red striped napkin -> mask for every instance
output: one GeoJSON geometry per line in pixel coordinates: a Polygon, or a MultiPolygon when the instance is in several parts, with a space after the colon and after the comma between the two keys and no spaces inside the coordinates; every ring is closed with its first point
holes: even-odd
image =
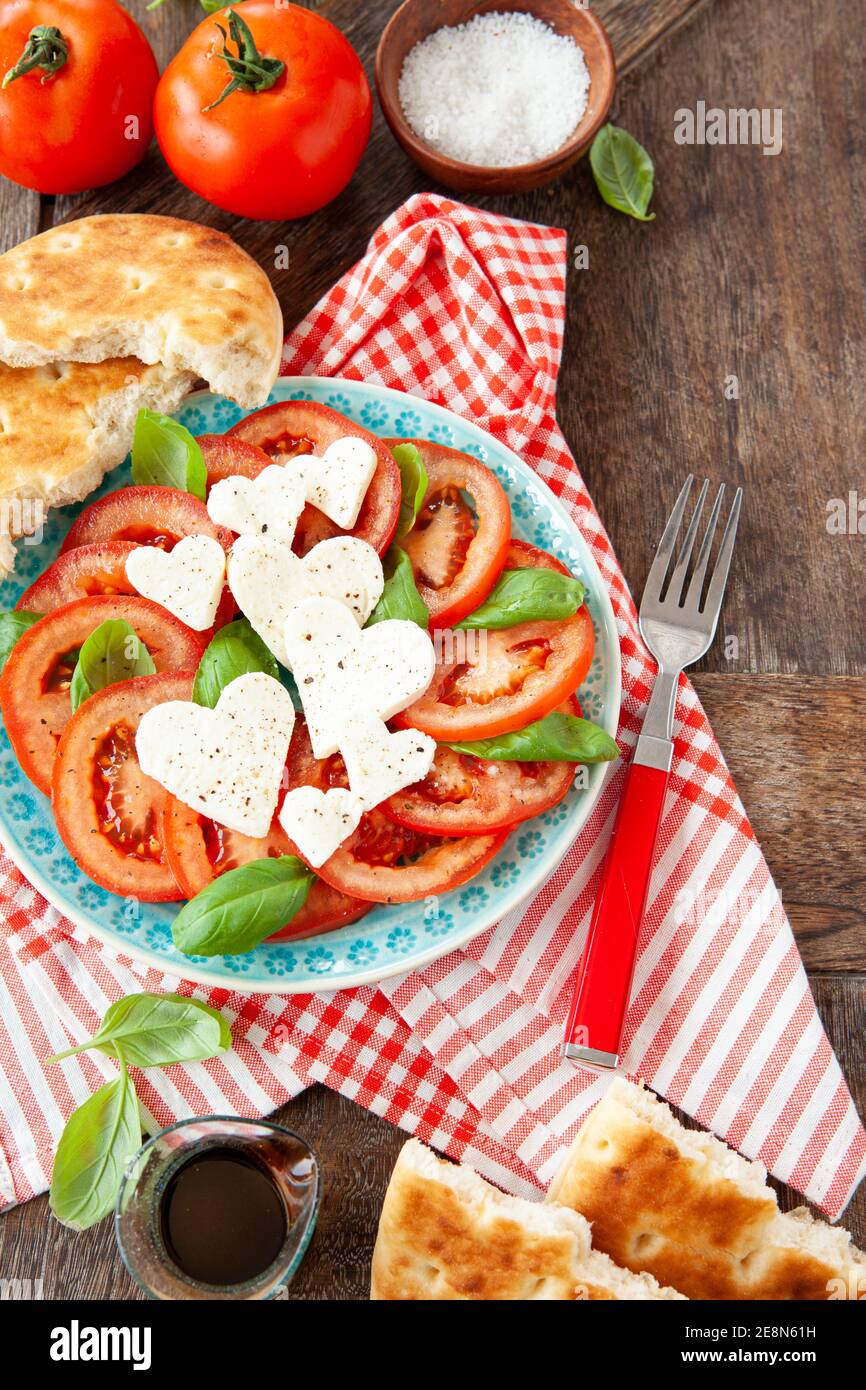
{"type": "MultiPolygon", "coordinates": [[[[44,1071],[39,1059],[92,1031],[108,1002],[133,989],[180,989],[208,999],[233,1018],[236,1048],[225,1060],[143,1074],[140,1093],[155,1125],[194,1112],[264,1113],[318,1080],[477,1168],[505,1188],[531,1196],[549,1182],[559,1152],[607,1084],[559,1061],[563,1022],[622,781],[622,768],[609,782],[580,840],[535,899],[472,943],[422,971],[358,991],[289,998],[203,989],[140,967],[79,934],[39,897],[4,857],[0,864],[5,926],[0,951],[0,1204],[26,1199],[48,1185],[53,1146],[68,1114],[112,1069],[108,1060],[84,1055],[44,1071]]],[[[677,711],[675,758],[635,980],[625,1048],[625,1068],[810,1197],[832,1217],[840,1214],[866,1167],[866,1138],[818,1017],[784,910],[700,703],[684,680],[677,711]]],[[[434,195],[418,195],[397,210],[375,234],[365,256],[308,315],[286,342],[284,372],[350,376],[420,394],[471,418],[523,455],[567,505],[592,549],[610,590],[622,643],[624,690],[621,745],[628,754],[640,726],[653,669],[639,638],[635,609],[609,542],[554,419],[554,396],[564,320],[566,233],[497,217],[434,195]]]]}

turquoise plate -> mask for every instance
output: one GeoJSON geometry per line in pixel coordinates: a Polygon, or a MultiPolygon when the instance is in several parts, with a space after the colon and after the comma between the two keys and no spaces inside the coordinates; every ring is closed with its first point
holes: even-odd
{"type": "MultiPolygon", "coordinates": [[[[468,942],[533,894],[548,879],[585,824],[605,779],[605,766],[589,768],[585,788],[575,787],[558,807],[518,828],[483,872],[464,887],[425,901],[375,909],[355,924],[292,944],[264,943],[247,954],[212,958],[186,957],[175,949],[170,932],[176,905],[140,903],[112,895],[92,883],[77,868],[58,839],[49,802],[22,774],[4,731],[0,730],[0,838],[24,875],[60,912],[92,935],[145,964],[203,984],[252,992],[293,993],[352,987],[417,968],[468,942]]],[[[556,554],[586,584],[596,638],[595,659],[579,697],[585,712],[615,735],[619,716],[621,681],[619,644],[610,601],[591,553],[564,507],[521,459],[474,425],[437,406],[392,390],[345,379],[282,378],[270,400],[303,399],[323,402],[379,435],[428,438],[474,455],[491,467],[509,494],[517,536],[556,554]]],[[[20,594],[53,559],[80,505],[51,512],[39,545],[19,544],[16,574],[0,585],[0,608],[13,607],[20,594]]],[[[190,396],[176,416],[195,434],[224,431],[246,413],[224,399],[202,392],[190,396]]],[[[97,497],[130,480],[127,463],[107,478],[97,497]]]]}

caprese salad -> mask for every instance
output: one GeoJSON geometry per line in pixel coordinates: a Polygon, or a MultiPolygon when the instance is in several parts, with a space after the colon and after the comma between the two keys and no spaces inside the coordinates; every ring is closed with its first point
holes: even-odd
{"type": "Polygon", "coordinates": [[[573,783],[575,766],[617,757],[616,743],[582,716],[575,695],[593,660],[593,630],[582,585],[556,558],[512,537],[509,500],[493,473],[475,458],[429,441],[379,439],[326,406],[301,401],[272,405],[244,419],[224,435],[195,438],[177,422],[142,410],[137,421],[130,484],[90,504],[74,520],[59,556],[0,620],[0,707],[10,742],[27,777],[51,800],[59,836],[79,868],[104,889],[140,901],[186,901],[173,923],[174,942],[184,953],[204,956],[247,951],[269,936],[301,937],[354,921],[377,903],[402,903],[444,893],[478,874],[517,825],[559,803],[573,783]]]}

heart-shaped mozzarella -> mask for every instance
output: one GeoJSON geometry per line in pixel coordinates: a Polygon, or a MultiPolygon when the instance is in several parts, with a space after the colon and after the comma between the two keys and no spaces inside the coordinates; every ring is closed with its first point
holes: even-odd
{"type": "Polygon", "coordinates": [[[125,566],[127,578],[139,594],[160,604],[186,625],[199,632],[212,627],[221,596],[225,577],[226,560],[224,548],[213,538],[202,535],[192,535],[181,539],[169,553],[152,546],[139,547],[128,555],[125,566]]]}
{"type": "Polygon", "coordinates": [[[276,807],[295,716],[291,697],[280,682],[261,672],[242,674],[225,687],[214,709],[183,701],[170,701],[152,708],[142,716],[136,736],[136,749],[142,770],[189,807],[223,825],[254,838],[267,836],[276,807]]]}
{"type": "Polygon", "coordinates": [[[326,597],[338,601],[351,611],[357,624],[362,626],[381,596],[384,580],[381,562],[374,548],[364,541],[353,537],[337,537],[320,542],[303,558],[296,556],[285,542],[266,536],[240,536],[234,545],[228,560],[229,586],[239,606],[255,630],[281,663],[290,666],[284,640],[285,623],[292,609],[305,600],[316,597],[326,597]]]}
{"type": "Polygon", "coordinates": [[[257,477],[232,476],[215,483],[208,496],[207,509],[213,521],[240,535],[273,536],[290,544],[294,536],[297,521],[306,503],[306,478],[277,464],[267,466],[257,477]]]}
{"type": "Polygon", "coordinates": [[[428,688],[435,670],[434,646],[426,632],[410,621],[388,619],[360,632],[345,606],[329,598],[307,599],[291,611],[285,625],[284,644],[302,702],[315,755],[321,758],[335,753],[347,728],[356,717],[369,714],[386,720],[414,702],[428,688]]]}
{"type": "Polygon", "coordinates": [[[321,457],[312,454],[299,456],[286,463],[285,468],[305,478],[307,500],[343,529],[351,529],[355,524],[368,488],[376,470],[377,456],[368,442],[352,435],[333,441],[321,457]]]}
{"type": "Polygon", "coordinates": [[[364,809],[359,799],[351,791],[340,788],[332,788],[323,793],[317,788],[306,786],[287,791],[279,816],[280,824],[308,864],[316,869],[333,855],[339,846],[358,826],[364,809]]]}
{"type": "Polygon", "coordinates": [[[422,780],[429,772],[433,764],[437,744],[431,737],[412,729],[392,733],[381,719],[365,716],[355,718],[347,727],[340,740],[339,749],[344,761],[351,790],[366,810],[375,807],[402,789],[422,780]]]}

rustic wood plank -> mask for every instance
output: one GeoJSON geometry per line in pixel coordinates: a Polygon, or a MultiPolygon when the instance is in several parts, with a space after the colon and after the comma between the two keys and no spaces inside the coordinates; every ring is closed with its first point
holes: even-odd
{"type": "Polygon", "coordinates": [[[866,840],[866,745],[857,732],[866,702],[866,682],[863,678],[702,673],[694,681],[725,754],[738,789],[790,915],[806,968],[813,971],[866,970],[866,870],[861,849],[866,840]]]}
{"type": "Polygon", "coordinates": [[[550,197],[548,217],[589,247],[590,269],[571,271],[569,320],[558,402],[562,422],[634,591],[641,587],[675,490],[687,470],[746,485],[746,502],[721,631],[739,642],[735,660],[717,643],[704,663],[705,669],[860,674],[866,670],[862,622],[866,585],[862,536],[827,534],[826,503],[862,486],[866,326],[861,228],[866,207],[863,146],[849,137],[862,124],[863,84],[845,57],[857,0],[807,0],[793,7],[728,0],[698,13],[689,27],[620,87],[616,119],[644,143],[655,159],[657,221],[647,226],[608,216],[595,200],[586,163],[550,197]],[[680,147],[673,142],[674,111],[702,99],[712,106],[783,106],[784,151],[769,158],[753,147],[680,147]],[[740,400],[725,401],[724,380],[731,373],[740,377],[740,400]]]}
{"type": "Polygon", "coordinates": [[[12,184],[7,180],[0,178],[0,254],[39,231],[40,205],[39,195],[12,184]]]}

